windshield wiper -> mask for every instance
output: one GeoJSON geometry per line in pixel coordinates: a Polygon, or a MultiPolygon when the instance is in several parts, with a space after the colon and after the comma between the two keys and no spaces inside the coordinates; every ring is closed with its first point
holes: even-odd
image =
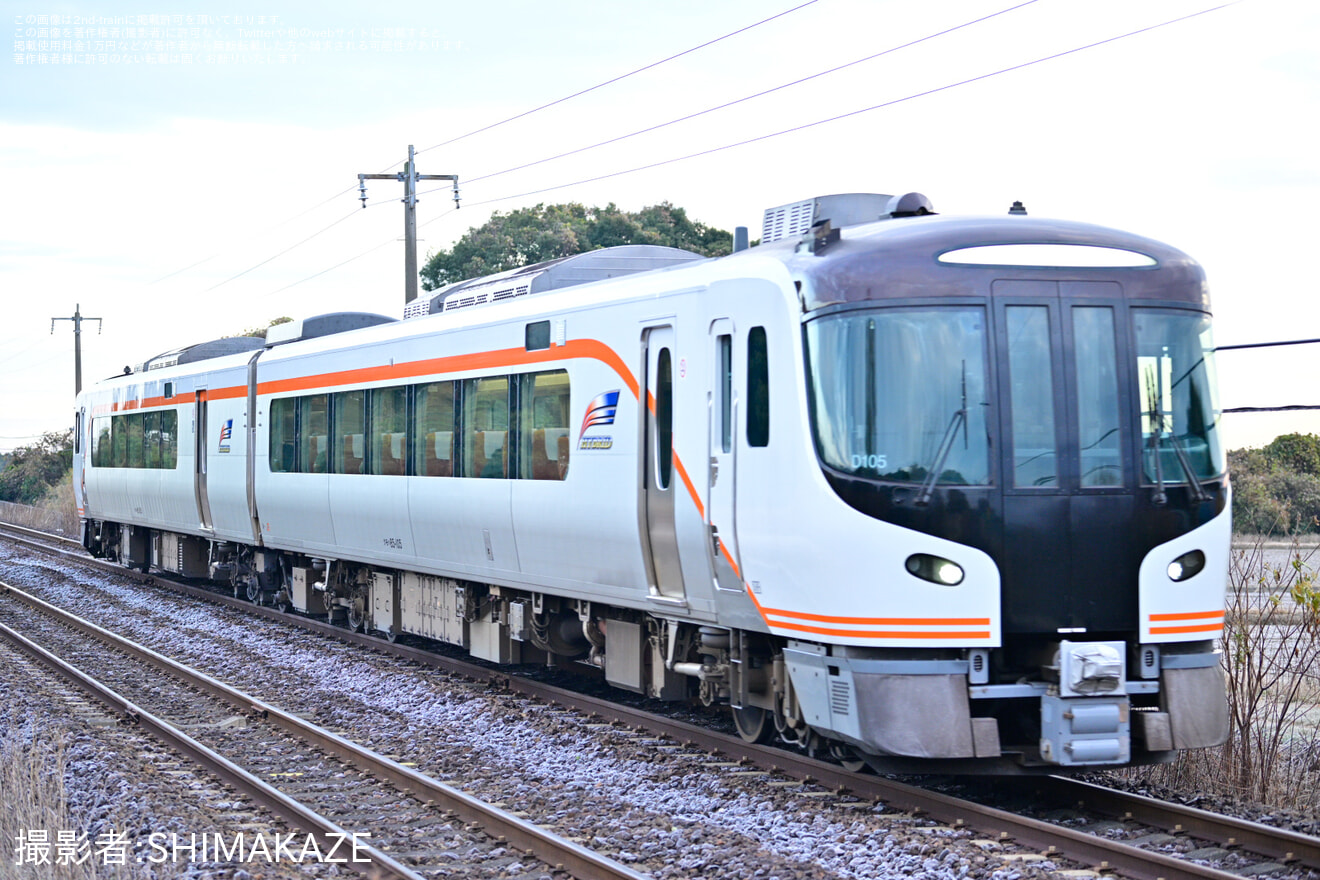
{"type": "Polygon", "coordinates": [[[968,447],[967,426],[967,416],[966,361],[962,360],[961,408],[954,413],[938,447],[935,461],[924,479],[914,504],[921,506],[928,504],[954,443],[959,425],[963,427],[964,447],[968,447]]]}
{"type": "MultiPolygon", "coordinates": [[[[1151,424],[1150,446],[1153,452],[1156,486],[1152,501],[1161,506],[1167,503],[1162,470],[1162,442],[1165,429],[1162,405],[1160,401],[1153,374],[1147,375],[1148,397],[1152,402],[1152,407],[1148,414],[1151,424]]],[[[1176,435],[1170,430],[1169,435],[1170,445],[1184,475],[1184,480],[1188,486],[1194,500],[1200,502],[1207,500],[1208,496],[1200,482],[1176,435]]]]}
{"type": "Polygon", "coordinates": [[[1169,437],[1171,444],[1194,499],[1199,502],[1207,500],[1208,496],[1201,484],[1191,464],[1176,435],[1170,432],[1169,437]]]}

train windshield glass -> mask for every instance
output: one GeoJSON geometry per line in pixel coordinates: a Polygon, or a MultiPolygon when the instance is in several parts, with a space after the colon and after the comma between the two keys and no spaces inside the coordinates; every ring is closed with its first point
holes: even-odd
{"type": "Polygon", "coordinates": [[[1133,309],[1133,318],[1137,351],[1137,373],[1141,406],[1143,476],[1147,483],[1185,484],[1190,478],[1205,479],[1223,474],[1226,468],[1219,428],[1220,412],[1216,395],[1217,386],[1209,316],[1199,313],[1133,309]]]}
{"type": "Polygon", "coordinates": [[[816,448],[824,464],[853,476],[899,483],[966,485],[984,485],[990,482],[986,381],[986,320],[981,308],[911,308],[838,313],[811,321],[806,328],[816,448]]]}

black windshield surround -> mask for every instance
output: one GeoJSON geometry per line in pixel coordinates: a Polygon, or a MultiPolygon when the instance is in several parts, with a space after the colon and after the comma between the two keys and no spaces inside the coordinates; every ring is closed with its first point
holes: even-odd
{"type": "Polygon", "coordinates": [[[989,297],[980,304],[875,303],[836,307],[809,317],[804,326],[812,425],[820,465],[834,491],[852,507],[887,522],[975,547],[994,558],[1003,578],[1005,632],[1053,633],[1064,628],[1115,632],[1135,627],[1136,597],[1136,572],[1148,550],[1209,521],[1224,509],[1227,495],[1217,435],[1212,363],[1192,364],[1208,344],[1204,312],[1160,309],[1154,321],[1122,300],[1059,298],[1040,300],[989,297]],[[1151,393],[1140,385],[1141,365],[1160,371],[1166,392],[1153,395],[1167,424],[1161,438],[1162,492],[1152,491],[1151,464],[1151,393]],[[927,480],[945,441],[953,441],[936,481],[927,480]],[[886,330],[902,327],[901,344],[886,355],[886,330]],[[1193,485],[1174,451],[1176,443],[1199,478],[1193,485]],[[1153,366],[1143,351],[1154,346],[1167,356],[1153,366]],[[1192,374],[1180,383],[1173,371],[1181,364],[1192,374]],[[1168,349],[1153,336],[1161,331],[1172,337],[1168,349]],[[1133,329],[1142,316],[1146,330],[1133,329]]]}

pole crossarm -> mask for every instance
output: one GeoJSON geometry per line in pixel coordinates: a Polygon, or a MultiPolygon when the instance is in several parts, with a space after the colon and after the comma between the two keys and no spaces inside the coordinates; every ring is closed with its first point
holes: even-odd
{"type": "Polygon", "coordinates": [[[384,173],[358,174],[360,195],[363,209],[367,208],[366,180],[394,180],[404,183],[405,191],[403,201],[405,208],[405,307],[418,296],[418,275],[416,249],[416,185],[418,181],[439,181],[448,180],[453,182],[453,199],[457,209],[460,201],[457,175],[417,174],[415,165],[413,145],[409,145],[407,162],[403,171],[392,174],[384,173]]]}
{"type": "Polygon", "coordinates": [[[51,334],[54,333],[56,321],[67,320],[73,322],[75,343],[75,396],[81,392],[81,326],[83,321],[96,321],[98,325],[98,335],[102,330],[102,319],[98,317],[88,317],[80,314],[80,304],[76,304],[74,315],[70,317],[52,317],[51,322],[51,334]]]}

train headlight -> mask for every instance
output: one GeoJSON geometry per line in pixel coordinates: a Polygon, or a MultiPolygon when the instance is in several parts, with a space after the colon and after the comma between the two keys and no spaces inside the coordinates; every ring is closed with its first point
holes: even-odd
{"type": "Polygon", "coordinates": [[[961,583],[965,576],[962,567],[952,561],[928,554],[914,554],[906,559],[906,569],[913,575],[928,581],[945,586],[953,586],[961,583]]]}
{"type": "Polygon", "coordinates": [[[1198,549],[1182,555],[1169,564],[1167,574],[1172,581],[1179,582],[1189,579],[1199,573],[1204,567],[1206,562],[1204,553],[1198,549]]]}

